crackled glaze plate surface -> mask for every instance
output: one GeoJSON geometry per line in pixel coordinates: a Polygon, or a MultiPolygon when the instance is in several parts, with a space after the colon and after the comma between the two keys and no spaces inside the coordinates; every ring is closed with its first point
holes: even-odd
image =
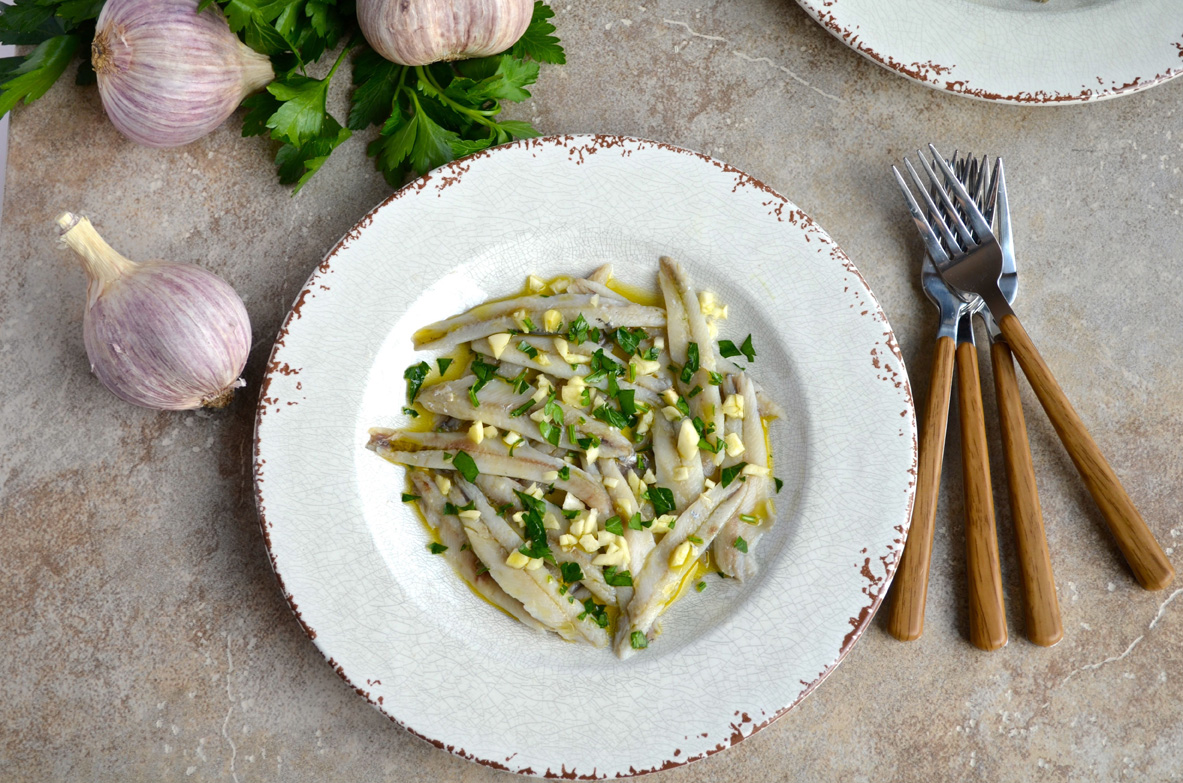
{"type": "Polygon", "coordinates": [[[1059,104],[1102,100],[1155,86],[1183,73],[1183,7],[1178,0],[1053,0],[1043,3],[1025,0],[797,0],[806,11],[841,41],[876,63],[930,87],[985,100],[1025,104],[1059,104]]]}
{"type": "Polygon", "coordinates": [[[617,137],[574,136],[521,142],[449,164],[399,191],[360,221],[315,270],[287,318],[273,350],[257,411],[255,468],[259,510],[275,572],[303,627],[339,674],[375,707],[416,735],[465,758],[515,772],[536,775],[610,777],[670,768],[724,750],[785,713],[818,685],[852,647],[882,600],[904,543],[913,495],[915,420],[906,375],[888,322],[856,268],[811,218],[762,183],[718,161],[665,145],[617,137]],[[770,427],[776,474],[784,479],[775,526],[760,544],[758,577],[743,584],[710,576],[706,590],[683,599],[663,618],[663,633],[648,650],[623,663],[609,653],[534,634],[478,599],[427,547],[427,532],[401,498],[405,473],[364,449],[369,426],[403,424],[404,368],[430,356],[413,353],[410,336],[416,327],[520,288],[526,275],[586,272],[609,261],[623,282],[655,288],[657,259],[664,253],[680,259],[696,282],[731,304],[721,337],[753,336],[759,355],[752,371],[789,414],[770,427]]]}

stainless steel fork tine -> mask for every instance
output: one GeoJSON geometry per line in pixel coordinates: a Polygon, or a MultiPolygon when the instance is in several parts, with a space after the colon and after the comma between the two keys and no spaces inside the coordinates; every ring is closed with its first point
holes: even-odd
{"type": "MultiPolygon", "coordinates": [[[[914,184],[926,203],[928,209],[928,213],[937,227],[950,253],[955,254],[960,252],[960,246],[956,238],[950,231],[942,211],[934,201],[909,160],[905,158],[904,163],[914,184]]],[[[939,266],[943,263],[947,263],[950,257],[948,253],[942,252],[941,256],[934,256],[934,262],[939,266]]],[[[909,194],[910,190],[905,187],[909,194]]]]}
{"type": "MultiPolygon", "coordinates": [[[[899,186],[907,201],[910,213],[929,254],[937,264],[949,264],[949,257],[941,244],[941,240],[933,230],[912,193],[898,169],[892,165],[892,170],[899,186]]],[[[935,208],[935,204],[925,193],[927,203],[935,208]]]]}
{"type": "Polygon", "coordinates": [[[997,157],[995,164],[991,190],[990,202],[992,206],[992,218],[996,216],[998,227],[997,237],[1003,253],[1003,274],[1015,273],[1015,257],[1013,251],[1013,240],[1012,227],[1002,159],[997,157]]]}
{"type": "MultiPolygon", "coordinates": [[[[945,208],[945,212],[952,220],[954,226],[962,241],[960,245],[955,242],[950,243],[952,248],[955,252],[960,248],[971,249],[976,243],[973,236],[962,220],[957,206],[949,196],[945,186],[940,185],[940,181],[922,152],[918,150],[917,154],[928,178],[938,191],[938,195],[945,208]]],[[[961,185],[952,169],[947,166],[943,173],[956,187],[961,185]]],[[[908,163],[907,158],[904,163],[908,163]]]]}
{"type": "MultiPolygon", "coordinates": [[[[950,184],[956,197],[968,215],[975,231],[978,235],[978,242],[987,242],[994,237],[990,228],[981,212],[962,184],[956,177],[948,164],[932,144],[928,144],[929,148],[937,165],[945,176],[951,178],[950,184]]],[[[970,243],[967,249],[971,249],[976,243],[970,243]]],[[[947,193],[942,193],[943,198],[948,198],[947,193]]]]}

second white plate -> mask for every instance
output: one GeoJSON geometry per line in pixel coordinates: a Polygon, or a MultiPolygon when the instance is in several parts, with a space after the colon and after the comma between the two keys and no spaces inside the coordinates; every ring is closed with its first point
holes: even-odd
{"type": "Polygon", "coordinates": [[[799,4],[839,40],[876,63],[927,86],[974,98],[1008,103],[1048,105],[1102,100],[1155,86],[1183,73],[1183,8],[1178,0],[1050,0],[1046,3],[1022,0],[800,0],[799,4]]]}

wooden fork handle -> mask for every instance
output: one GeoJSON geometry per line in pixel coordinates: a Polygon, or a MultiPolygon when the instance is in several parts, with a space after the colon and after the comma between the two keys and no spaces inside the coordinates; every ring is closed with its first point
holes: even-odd
{"type": "Polygon", "coordinates": [[[899,568],[894,579],[893,598],[888,624],[889,633],[901,641],[915,640],[922,636],[935,520],[944,448],[954,364],[955,343],[952,337],[944,336],[937,340],[931,374],[929,393],[923,416],[919,447],[915,502],[909,533],[899,568]]]}
{"type": "Polygon", "coordinates": [[[1063,629],[1028,439],[1015,368],[1009,346],[1002,338],[990,346],[995,388],[999,412],[1006,470],[1023,589],[1027,638],[1037,645],[1052,646],[1063,638],[1063,629]]]}
{"type": "Polygon", "coordinates": [[[1174,580],[1174,569],[1109,464],[1052,374],[1017,317],[1008,312],[999,323],[1000,328],[1089,491],[1097,503],[1110,530],[1139,583],[1147,590],[1163,589],[1174,580]]]}
{"type": "Polygon", "coordinates": [[[963,473],[965,496],[967,572],[969,583],[970,642],[982,650],[996,650],[1006,645],[1008,639],[999,560],[999,553],[989,465],[980,379],[976,347],[971,341],[957,344],[956,360],[962,440],[963,473]]]}

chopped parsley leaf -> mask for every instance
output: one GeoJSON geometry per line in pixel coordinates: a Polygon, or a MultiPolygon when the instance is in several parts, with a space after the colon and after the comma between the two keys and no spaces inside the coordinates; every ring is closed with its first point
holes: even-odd
{"type": "Polygon", "coordinates": [[[406,396],[408,405],[413,404],[430,369],[429,365],[425,362],[422,362],[417,365],[410,366],[404,372],[404,378],[407,382],[406,396]]]}
{"type": "Polygon", "coordinates": [[[645,499],[649,500],[653,504],[655,514],[659,516],[673,512],[675,508],[674,496],[672,490],[668,488],[654,486],[647,490],[643,494],[645,499]]]}
{"type": "Polygon", "coordinates": [[[748,545],[746,541],[741,537],[737,537],[733,543],[734,547],[739,551],[743,553],[748,553],[748,545]]]}
{"type": "Polygon", "coordinates": [[[403,503],[419,500],[420,496],[414,494],[406,493],[402,493],[401,499],[403,503]]]}
{"type": "Polygon", "coordinates": [[[702,592],[706,587],[706,581],[699,581],[695,586],[695,590],[698,592],[702,592]]]}
{"type": "Polygon", "coordinates": [[[584,580],[584,575],[579,564],[574,562],[565,562],[560,565],[560,570],[563,581],[568,584],[578,582],[584,580]]]}
{"type": "Polygon", "coordinates": [[[558,476],[560,480],[566,481],[570,479],[570,465],[563,465],[565,466],[558,471],[558,476]]]}
{"type": "Polygon", "coordinates": [[[783,480],[779,478],[774,477],[775,487],[777,493],[780,492],[784,484],[783,480]]]}
{"type": "Polygon", "coordinates": [[[701,385],[695,385],[687,395],[687,399],[691,399],[698,395],[703,390],[701,385]]]}
{"type": "Polygon", "coordinates": [[[708,371],[709,384],[713,385],[718,386],[723,382],[723,378],[722,374],[712,371],[708,371]]]}
{"type": "Polygon", "coordinates": [[[453,465],[464,477],[468,481],[474,481],[479,474],[479,471],[472,457],[463,451],[459,451],[453,459],[453,465]]]}
{"type": "Polygon", "coordinates": [[[512,411],[511,410],[510,417],[519,417],[529,412],[534,404],[534,400],[531,399],[512,411]]]}
{"type": "Polygon", "coordinates": [[[693,535],[687,537],[688,541],[697,545],[701,545],[704,541],[700,537],[693,535]]]}
{"type": "Polygon", "coordinates": [[[690,410],[688,404],[684,398],[679,397],[675,403],[675,407],[681,412],[683,416],[690,416],[690,410]]]}
{"type": "Polygon", "coordinates": [[[629,421],[624,415],[617,411],[606,406],[600,406],[592,413],[595,418],[619,429],[624,429],[629,425],[629,421]]]}
{"type": "Polygon", "coordinates": [[[637,409],[635,401],[635,391],[631,389],[627,390],[620,390],[616,396],[618,402],[622,413],[626,416],[631,417],[637,415],[637,409]]]}
{"type": "Polygon", "coordinates": [[[638,344],[643,340],[648,338],[648,334],[643,329],[639,328],[628,329],[624,327],[619,327],[613,334],[613,338],[616,343],[626,355],[632,355],[637,352],[638,344]]]}
{"type": "Polygon", "coordinates": [[[638,650],[647,648],[648,642],[644,632],[640,631],[633,631],[630,636],[630,644],[632,648],[638,650]]]}
{"type": "Polygon", "coordinates": [[[581,312],[573,323],[571,323],[568,329],[567,336],[568,341],[574,345],[579,345],[586,341],[588,337],[589,325],[581,312]]]}
{"type": "Polygon", "coordinates": [[[699,345],[695,342],[690,342],[687,351],[687,362],[682,368],[680,377],[683,383],[689,383],[694,374],[699,368],[700,357],[699,354],[699,345]]]}
{"type": "Polygon", "coordinates": [[[418,418],[420,414],[415,409],[408,407],[403,407],[402,412],[412,418],[418,418]]]}
{"type": "Polygon", "coordinates": [[[525,341],[521,341],[517,346],[519,350],[529,356],[532,360],[537,358],[539,354],[538,350],[525,341]]]}
{"type": "Polygon", "coordinates": [[[621,586],[628,587],[633,586],[633,581],[629,570],[618,572],[615,566],[610,566],[604,570],[604,577],[607,584],[611,586],[621,586]]]}
{"type": "Polygon", "coordinates": [[[607,531],[616,535],[623,535],[622,519],[618,516],[611,516],[605,523],[605,528],[607,531]]]}
{"type": "Polygon", "coordinates": [[[447,370],[454,360],[451,358],[441,358],[437,360],[437,365],[439,369],[439,373],[441,376],[445,374],[447,370]]]}
{"type": "Polygon", "coordinates": [[[539,429],[544,439],[553,446],[558,447],[562,432],[562,428],[553,424],[549,421],[543,420],[538,423],[539,429]]]}
{"type": "Polygon", "coordinates": [[[433,554],[440,554],[448,550],[447,546],[437,542],[431,542],[428,547],[429,551],[433,554]]]}
{"type": "Polygon", "coordinates": [[[723,469],[721,475],[721,480],[720,482],[723,487],[727,487],[737,476],[741,474],[743,469],[747,463],[742,462],[723,469]]]}
{"type": "Polygon", "coordinates": [[[628,522],[628,528],[635,530],[643,530],[647,525],[642,520],[639,512],[633,515],[628,522]]]}

